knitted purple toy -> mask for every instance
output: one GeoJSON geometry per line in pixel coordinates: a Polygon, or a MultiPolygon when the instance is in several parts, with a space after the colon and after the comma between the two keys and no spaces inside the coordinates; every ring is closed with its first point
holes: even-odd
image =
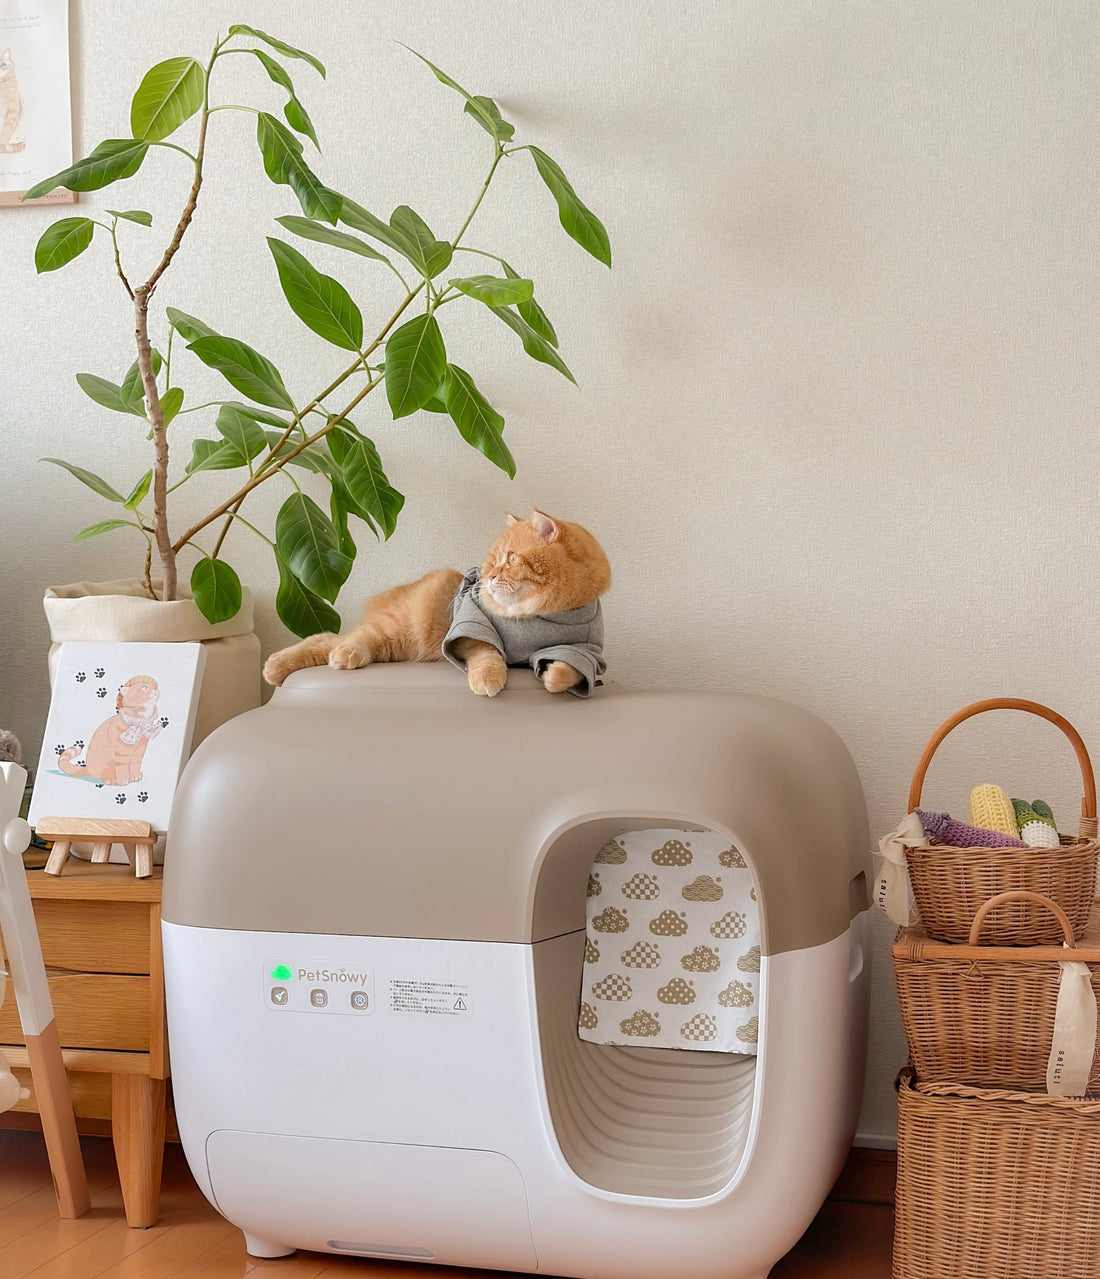
{"type": "Polygon", "coordinates": [[[1019,848],[1028,847],[1023,841],[996,831],[980,828],[955,820],[945,813],[936,813],[918,809],[916,813],[924,828],[926,837],[934,837],[942,844],[957,847],[1019,848]]]}

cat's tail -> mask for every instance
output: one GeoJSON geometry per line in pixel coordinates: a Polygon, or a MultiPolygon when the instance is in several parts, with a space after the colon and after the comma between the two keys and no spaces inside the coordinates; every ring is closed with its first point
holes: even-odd
{"type": "Polygon", "coordinates": [[[75,777],[86,777],[88,773],[87,764],[78,764],[73,762],[79,754],[79,747],[73,746],[64,751],[58,758],[58,766],[63,773],[75,777]]]}
{"type": "Polygon", "coordinates": [[[25,142],[19,141],[0,144],[0,153],[11,153],[22,152],[25,148],[25,142]]]}

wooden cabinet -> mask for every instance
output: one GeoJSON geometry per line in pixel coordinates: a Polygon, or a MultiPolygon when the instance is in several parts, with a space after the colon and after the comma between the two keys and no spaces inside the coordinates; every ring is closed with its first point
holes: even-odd
{"type": "MultiPolygon", "coordinates": [[[[166,1081],[169,1075],[160,937],[161,868],[148,879],[136,879],[130,867],[91,864],[70,858],[60,878],[31,870],[28,880],[76,1115],[81,1118],[110,1120],[127,1219],[131,1226],[150,1226],[157,1218],[165,1126],[166,1081]]],[[[31,1096],[17,1105],[15,1111],[38,1112],[13,995],[0,1012],[0,1044],[31,1096]]]]}

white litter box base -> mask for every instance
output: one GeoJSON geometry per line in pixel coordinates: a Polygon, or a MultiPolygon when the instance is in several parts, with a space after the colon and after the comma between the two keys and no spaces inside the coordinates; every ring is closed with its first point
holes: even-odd
{"type": "Polygon", "coordinates": [[[243,1230],[252,1255],[277,1256],[298,1247],[325,1252],[611,1279],[628,1271],[639,1279],[755,1279],[793,1245],[824,1199],[850,1144],[861,1093],[867,980],[861,917],[850,932],[822,946],[762,959],[759,1057],[714,1061],[720,1054],[600,1047],[576,1039],[581,932],[530,945],[233,931],[164,924],[163,934],[176,1113],[184,1150],[200,1188],[225,1217],[243,1230]]]}

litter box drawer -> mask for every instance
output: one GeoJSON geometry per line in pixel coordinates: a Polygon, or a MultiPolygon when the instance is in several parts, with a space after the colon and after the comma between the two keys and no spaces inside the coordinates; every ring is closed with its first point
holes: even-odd
{"type": "MultiPolygon", "coordinates": [[[[148,1052],[150,1048],[150,978],[146,976],[54,972],[49,975],[49,986],[62,1047],[148,1052]]],[[[24,1042],[14,998],[9,998],[0,1012],[0,1043],[20,1044],[24,1042]]]]}

